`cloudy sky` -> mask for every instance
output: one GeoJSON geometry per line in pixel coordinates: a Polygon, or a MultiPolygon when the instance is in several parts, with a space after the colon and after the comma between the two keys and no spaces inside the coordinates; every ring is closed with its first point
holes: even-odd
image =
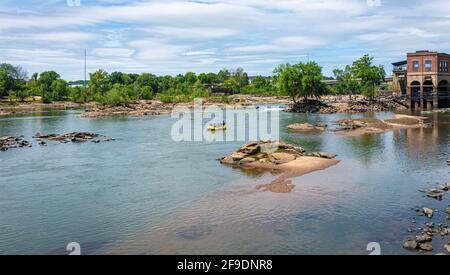
{"type": "Polygon", "coordinates": [[[108,71],[141,72],[151,72],[157,74],[176,74],[191,71],[197,72],[216,71],[222,68],[242,67],[251,74],[270,75],[274,67],[281,63],[314,60],[324,67],[324,74],[331,75],[334,68],[341,67],[366,53],[373,55],[378,63],[386,66],[388,72],[391,68],[390,63],[404,58],[406,52],[425,49],[450,52],[450,0],[215,0],[186,1],[176,0],[133,1],[123,0],[1,0],[0,5],[0,63],[6,62],[22,66],[30,73],[56,69],[67,80],[83,79],[83,48],[88,50],[88,70],[92,72],[101,68],[108,71]]]}

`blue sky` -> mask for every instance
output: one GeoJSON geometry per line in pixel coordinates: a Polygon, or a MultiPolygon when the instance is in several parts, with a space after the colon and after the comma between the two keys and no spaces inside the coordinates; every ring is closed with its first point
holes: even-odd
{"type": "Polygon", "coordinates": [[[190,1],[172,0],[158,1],[100,0],[50,0],[33,1],[1,0],[0,5],[0,61],[22,66],[30,73],[56,69],[67,80],[83,79],[83,49],[88,48],[88,71],[103,69],[111,72],[116,70],[126,72],[151,72],[157,74],[175,74],[193,71],[197,73],[242,67],[251,74],[270,75],[275,66],[282,63],[314,60],[323,66],[325,75],[331,75],[334,68],[342,67],[366,53],[373,55],[377,64],[385,65],[388,75],[391,68],[390,63],[404,59],[407,52],[425,49],[450,52],[450,1],[446,0],[248,0],[190,1]],[[81,5],[70,4],[78,1],[81,5]]]}

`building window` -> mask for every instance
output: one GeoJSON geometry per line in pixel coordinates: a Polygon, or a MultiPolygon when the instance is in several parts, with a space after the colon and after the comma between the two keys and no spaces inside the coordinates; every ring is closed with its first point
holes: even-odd
{"type": "Polygon", "coordinates": [[[414,61],[412,63],[414,73],[415,72],[419,72],[419,61],[414,61]]]}
{"type": "Polygon", "coordinates": [[[439,71],[442,72],[448,72],[448,61],[440,61],[439,71]]]}
{"type": "Polygon", "coordinates": [[[425,60],[425,72],[431,72],[432,70],[432,60],[425,60]]]}

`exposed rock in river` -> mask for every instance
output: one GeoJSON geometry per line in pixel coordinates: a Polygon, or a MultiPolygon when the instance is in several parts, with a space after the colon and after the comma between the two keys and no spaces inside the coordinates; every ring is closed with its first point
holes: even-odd
{"type": "Polygon", "coordinates": [[[433,216],[433,210],[429,208],[424,207],[422,210],[425,215],[429,218],[432,218],[433,216]]]}
{"type": "Polygon", "coordinates": [[[93,133],[85,132],[71,132],[73,133],[59,134],[54,134],[42,135],[38,132],[33,138],[40,142],[41,146],[46,144],[44,140],[56,141],[62,143],[74,142],[75,143],[81,143],[89,141],[96,143],[102,142],[111,141],[112,139],[108,137],[93,133]]]}
{"type": "Polygon", "coordinates": [[[301,147],[291,145],[280,142],[268,141],[260,141],[245,145],[235,152],[228,156],[221,158],[220,161],[222,163],[244,168],[254,168],[270,170],[276,170],[284,172],[281,177],[268,184],[257,185],[257,189],[261,189],[281,193],[290,192],[294,186],[289,178],[301,175],[315,171],[325,169],[340,162],[332,159],[337,155],[324,152],[314,152],[308,153],[301,147]]]}
{"type": "Polygon", "coordinates": [[[328,126],[327,124],[323,123],[319,123],[315,125],[308,123],[294,123],[296,124],[291,124],[287,126],[287,129],[297,131],[308,131],[317,130],[324,131],[328,126]]]}
{"type": "Polygon", "coordinates": [[[334,107],[317,100],[310,100],[306,101],[300,101],[293,104],[288,105],[288,106],[285,110],[286,112],[303,113],[323,113],[330,114],[338,112],[338,109],[334,107]]]}
{"type": "Polygon", "coordinates": [[[286,110],[287,112],[308,113],[323,113],[325,114],[341,112],[351,113],[370,112],[374,112],[396,110],[402,110],[407,109],[404,103],[400,102],[394,98],[390,97],[377,100],[370,100],[362,98],[358,98],[355,100],[349,100],[348,98],[328,97],[326,101],[311,100],[305,101],[300,101],[294,104],[290,104],[286,110]]]}
{"type": "Polygon", "coordinates": [[[13,148],[32,147],[32,145],[29,141],[25,140],[23,136],[16,137],[12,136],[3,136],[5,137],[0,137],[0,151],[6,151],[13,148]]]}
{"type": "Polygon", "coordinates": [[[86,112],[80,115],[80,117],[91,118],[96,118],[108,116],[119,115],[141,116],[152,115],[158,115],[168,113],[172,110],[174,104],[166,104],[159,101],[153,100],[143,100],[139,101],[117,105],[116,106],[96,104],[90,108],[86,110],[86,112]]]}
{"type": "Polygon", "coordinates": [[[427,125],[424,121],[429,118],[423,117],[400,115],[395,115],[393,119],[382,120],[374,118],[346,119],[341,120],[337,121],[339,128],[335,131],[341,135],[352,136],[356,136],[373,133],[382,133],[396,129],[413,128],[426,127],[427,125]]]}

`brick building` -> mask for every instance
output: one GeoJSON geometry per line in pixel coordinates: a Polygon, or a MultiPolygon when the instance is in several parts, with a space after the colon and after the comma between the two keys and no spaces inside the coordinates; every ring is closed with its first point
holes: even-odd
{"type": "Polygon", "coordinates": [[[438,52],[424,51],[417,51],[416,53],[407,53],[407,60],[399,62],[393,63],[393,83],[394,91],[397,96],[405,96],[410,102],[411,108],[431,109],[432,108],[445,108],[450,107],[450,88],[449,90],[450,76],[449,66],[450,60],[450,55],[438,52]]]}

